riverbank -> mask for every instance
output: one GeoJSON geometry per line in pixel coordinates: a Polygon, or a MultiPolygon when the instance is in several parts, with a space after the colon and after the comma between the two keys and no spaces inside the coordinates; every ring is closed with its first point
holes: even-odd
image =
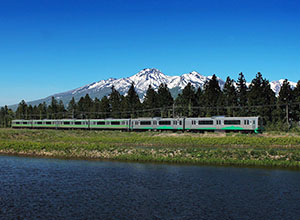
{"type": "Polygon", "coordinates": [[[300,168],[300,136],[296,134],[266,134],[258,135],[254,134],[224,133],[209,133],[205,134],[157,132],[138,132],[102,131],[66,130],[42,130],[20,129],[0,129],[0,153],[4,154],[55,157],[68,158],[102,159],[151,162],[162,162],[218,165],[261,166],[300,168]]]}

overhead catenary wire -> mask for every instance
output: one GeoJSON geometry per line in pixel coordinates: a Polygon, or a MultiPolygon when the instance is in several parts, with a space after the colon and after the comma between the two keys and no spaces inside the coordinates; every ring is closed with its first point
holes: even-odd
{"type": "Polygon", "coordinates": [[[97,115],[121,114],[128,114],[152,112],[161,111],[159,112],[167,111],[171,111],[173,112],[179,109],[184,109],[189,108],[193,110],[198,110],[219,109],[246,109],[257,108],[278,107],[282,107],[299,105],[300,107],[300,102],[289,102],[287,103],[282,103],[258,105],[252,105],[242,106],[238,105],[230,106],[190,106],[176,105],[159,107],[146,109],[127,110],[125,111],[110,111],[106,112],[100,111],[76,111],[68,112],[67,110],[62,112],[51,112],[43,113],[41,112],[36,114],[30,113],[25,115],[28,117],[32,117],[37,116],[39,117],[46,116],[69,115],[74,115],[75,112],[78,115],[88,115],[92,114],[97,115]]]}

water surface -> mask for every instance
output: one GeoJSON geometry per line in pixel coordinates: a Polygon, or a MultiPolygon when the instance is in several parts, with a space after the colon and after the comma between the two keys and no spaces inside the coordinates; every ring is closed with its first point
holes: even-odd
{"type": "Polygon", "coordinates": [[[298,219],[300,215],[300,171],[266,169],[201,166],[186,166],[155,164],[68,160],[0,156],[0,219],[137,219],[298,219]]]}

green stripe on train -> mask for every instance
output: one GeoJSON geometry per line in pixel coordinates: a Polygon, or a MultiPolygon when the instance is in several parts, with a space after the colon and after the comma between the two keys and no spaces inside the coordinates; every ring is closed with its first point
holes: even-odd
{"type": "Polygon", "coordinates": [[[61,128],[88,128],[88,125],[59,125],[56,127],[61,128]]]}
{"type": "Polygon", "coordinates": [[[225,127],[221,128],[211,127],[195,128],[184,128],[187,130],[245,130],[245,128],[235,126],[231,126],[229,127],[225,127]]]}
{"type": "Polygon", "coordinates": [[[244,130],[246,129],[241,127],[235,126],[229,126],[231,127],[226,127],[220,129],[222,130],[244,130]]]}
{"type": "Polygon", "coordinates": [[[214,127],[207,127],[203,128],[184,128],[187,130],[216,130],[216,128],[214,127]]]}
{"type": "Polygon", "coordinates": [[[176,130],[181,130],[184,128],[175,128],[171,126],[159,126],[161,127],[157,127],[156,129],[160,129],[163,130],[161,129],[169,130],[173,130],[178,129],[176,130]]]}
{"type": "Polygon", "coordinates": [[[132,128],[135,129],[155,129],[152,127],[138,127],[136,128],[132,128]]]}
{"type": "Polygon", "coordinates": [[[168,126],[161,126],[156,128],[152,127],[135,127],[132,129],[146,129],[151,130],[156,129],[160,129],[163,130],[161,129],[172,130],[183,130],[183,128],[176,128],[168,126]]]}

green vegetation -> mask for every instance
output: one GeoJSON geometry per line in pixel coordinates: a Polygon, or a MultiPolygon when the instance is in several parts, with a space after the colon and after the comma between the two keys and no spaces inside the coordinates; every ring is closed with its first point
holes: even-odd
{"type": "Polygon", "coordinates": [[[74,158],[99,159],[107,159],[137,161],[165,162],[178,163],[205,164],[222,165],[263,166],[272,166],[281,167],[300,168],[300,133],[295,133],[288,135],[277,134],[249,135],[234,133],[207,134],[156,132],[142,132],[98,131],[66,130],[60,130],[0,129],[0,153],[57,157],[74,158]]]}

